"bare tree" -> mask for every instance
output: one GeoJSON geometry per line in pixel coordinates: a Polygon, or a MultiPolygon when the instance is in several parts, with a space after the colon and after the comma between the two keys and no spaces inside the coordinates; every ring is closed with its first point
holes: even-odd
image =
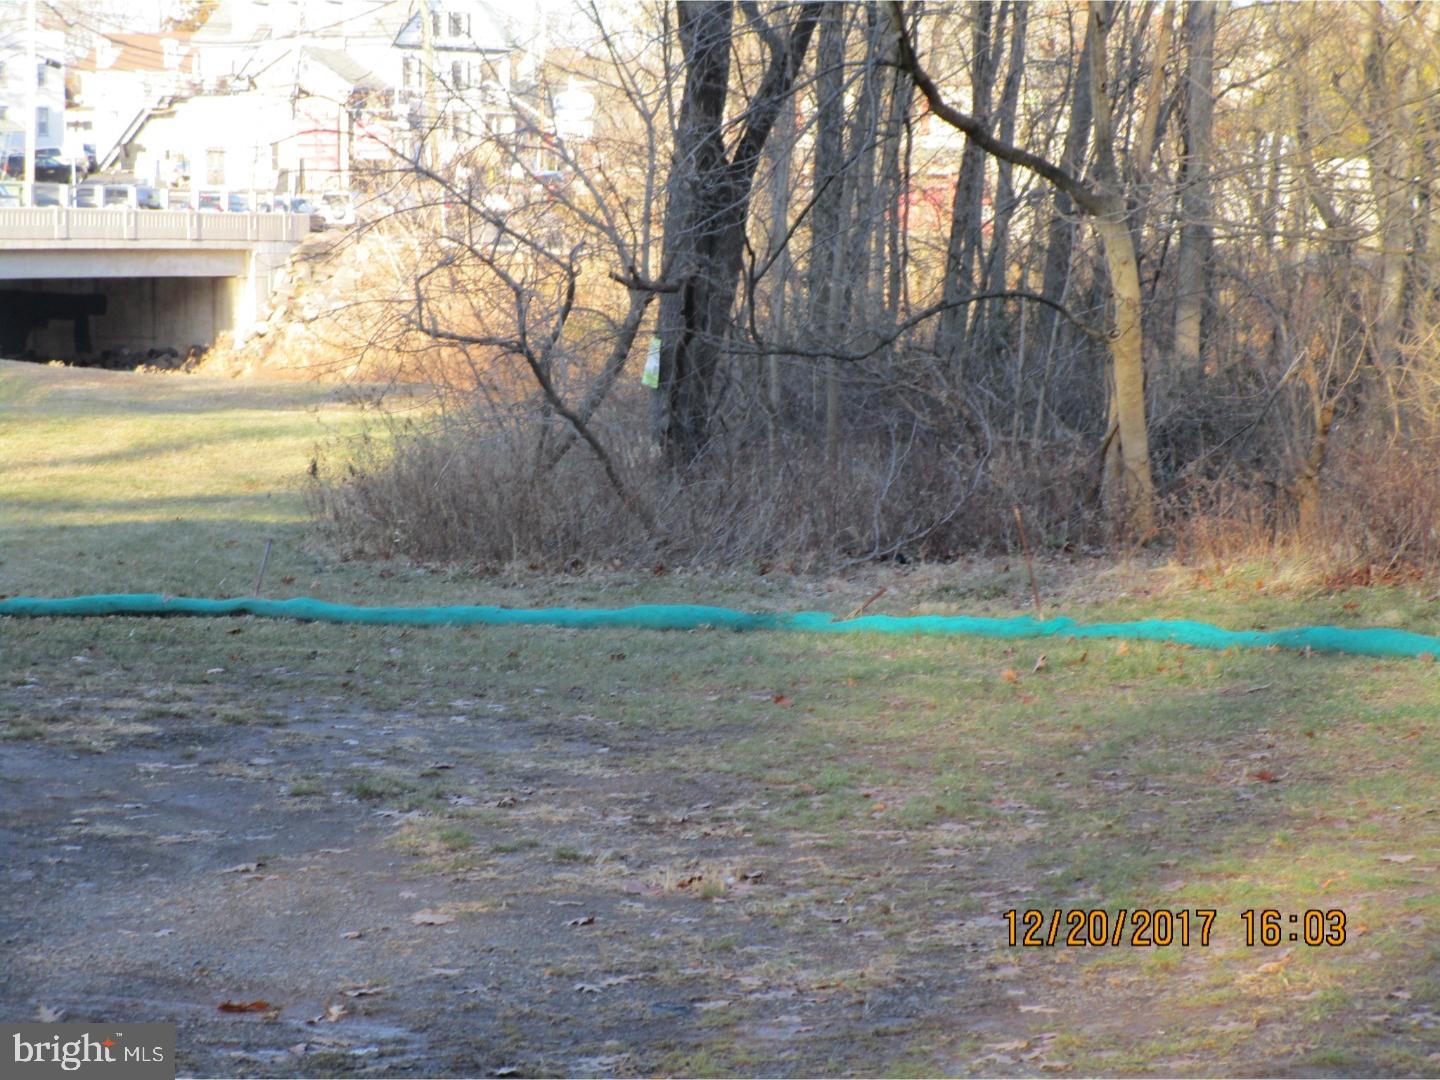
{"type": "Polygon", "coordinates": [[[729,99],[734,4],[728,0],[699,0],[674,7],[685,68],[685,80],[669,177],[663,241],[662,276],[671,288],[661,299],[658,331],[661,339],[659,391],[656,397],[655,425],[667,462],[678,468],[694,462],[709,440],[725,338],[729,331],[746,241],[745,231],[753,180],[763,149],[796,76],[820,16],[818,5],[779,9],[774,27],[752,2],[742,8],[770,55],[763,76],[748,100],[733,151],[725,146],[726,110],[729,99]]]}
{"type": "Polygon", "coordinates": [[[1093,177],[1087,182],[1043,157],[993,137],[981,120],[950,105],[917,59],[898,0],[891,7],[899,39],[901,62],[937,116],[963,133],[984,152],[1034,172],[1064,192],[1091,221],[1102,242],[1109,271],[1113,321],[1109,337],[1112,389],[1109,421],[1104,443],[1104,493],[1113,521],[1137,537],[1148,537],[1154,531],[1154,488],[1150,466],[1145,411],[1141,293],[1135,247],[1128,225],[1126,200],[1120,186],[1107,77],[1106,43],[1110,22],[1109,4],[1092,3],[1088,33],[1091,100],[1097,161],[1093,177]]]}

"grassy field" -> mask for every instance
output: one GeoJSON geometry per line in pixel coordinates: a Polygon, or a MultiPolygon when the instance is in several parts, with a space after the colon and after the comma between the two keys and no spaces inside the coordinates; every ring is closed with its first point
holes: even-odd
{"type": "MultiPolygon", "coordinates": [[[[183,1069],[210,1075],[865,1074],[1433,1075],[1440,1070],[1440,810],[1436,667],[1426,662],[1190,650],[1167,645],[501,629],[404,630],[221,620],[0,620],[0,1015],[176,1021],[183,1069]],[[1006,911],[1215,910],[1208,945],[1147,946],[1009,946],[1006,911]],[[1305,911],[1345,912],[1343,945],[1305,945],[1305,911]],[[1247,946],[1242,911],[1280,910],[1280,944],[1247,946]],[[223,1001],[266,1003],[250,1014],[220,1011],[223,1001]]],[[[357,432],[359,417],[323,387],[75,371],[0,362],[0,593],[39,595],[138,590],[209,596],[250,594],[265,540],[274,542],[264,593],[364,602],[612,605],[667,600],[844,612],[885,584],[873,611],[1018,614],[1029,592],[1021,567],[998,560],[878,570],[843,579],[593,572],[562,578],[339,561],[307,536],[302,483],[317,444],[357,432]]],[[[1294,566],[1186,567],[1049,560],[1040,567],[1048,604],[1079,618],[1192,617],[1239,629],[1318,622],[1440,631],[1440,600],[1430,586],[1325,592],[1294,566]]]]}

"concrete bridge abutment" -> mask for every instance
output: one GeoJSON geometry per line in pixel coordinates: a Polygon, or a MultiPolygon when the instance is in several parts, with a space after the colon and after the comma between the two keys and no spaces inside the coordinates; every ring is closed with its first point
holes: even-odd
{"type": "Polygon", "coordinates": [[[293,252],[308,230],[308,218],[284,214],[230,214],[25,208],[20,210],[0,209],[0,352],[83,362],[110,351],[143,354],[153,348],[173,348],[182,354],[192,346],[208,347],[226,331],[242,339],[262,317],[293,252]]]}

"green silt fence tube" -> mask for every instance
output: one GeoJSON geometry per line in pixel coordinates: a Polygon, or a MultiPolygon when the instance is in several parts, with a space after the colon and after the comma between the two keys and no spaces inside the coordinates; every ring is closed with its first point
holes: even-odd
{"type": "Polygon", "coordinates": [[[226,617],[248,615],[267,618],[377,625],[436,626],[548,626],[579,629],[604,628],[674,630],[713,629],[974,636],[1011,639],[1058,637],[1156,640],[1210,649],[1274,647],[1384,657],[1440,656],[1440,638],[1401,630],[1381,628],[1351,629],[1328,626],[1299,627],[1269,631],[1233,631],[1194,621],[1167,620],[1082,624],[1064,616],[1039,621],[1030,617],[994,618],[967,616],[868,616],[842,621],[825,612],[765,613],[702,605],[641,605],[617,609],[511,609],[492,606],[366,607],[301,598],[274,600],[240,598],[220,600],[147,594],[112,594],[63,598],[16,597],[0,601],[0,617],[175,616],[226,617]]]}

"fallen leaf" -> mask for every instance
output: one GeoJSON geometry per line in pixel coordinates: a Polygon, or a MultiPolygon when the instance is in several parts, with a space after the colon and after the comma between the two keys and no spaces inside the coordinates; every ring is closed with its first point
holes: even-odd
{"type": "Polygon", "coordinates": [[[462,969],[454,968],[435,968],[431,970],[430,975],[437,977],[455,977],[462,974],[462,969]]]}
{"type": "Polygon", "coordinates": [[[579,993],[586,993],[597,994],[601,992],[601,987],[592,984],[582,982],[574,984],[572,991],[579,993]]]}
{"type": "Polygon", "coordinates": [[[777,705],[783,708],[791,707],[793,703],[785,694],[777,693],[772,696],[772,702],[777,705]]]}
{"type": "Polygon", "coordinates": [[[1117,646],[1115,650],[1115,655],[1118,657],[1124,657],[1131,651],[1127,642],[1121,641],[1117,646]]]}
{"type": "Polygon", "coordinates": [[[270,1010],[271,1006],[268,1001],[258,999],[250,1002],[235,1002],[227,999],[218,1005],[217,1009],[222,1012],[231,1013],[264,1012],[270,1010]]]}
{"type": "Polygon", "coordinates": [[[581,916],[567,921],[565,925],[568,927],[580,927],[592,925],[596,922],[596,916],[592,915],[581,916]]]}
{"type": "Polygon", "coordinates": [[[1252,778],[1257,781],[1268,783],[1278,783],[1281,777],[1269,769],[1262,769],[1253,774],[1252,778]]]}
{"type": "Polygon", "coordinates": [[[1012,668],[1004,668],[1001,673],[1002,680],[1010,684],[1018,684],[1020,678],[1017,672],[1012,668]]]}
{"type": "Polygon", "coordinates": [[[1293,953],[1286,953],[1278,959],[1274,961],[1260,965],[1256,970],[1256,974],[1274,974],[1284,970],[1294,959],[1293,953]]]}
{"type": "Polygon", "coordinates": [[[217,873],[224,874],[234,873],[239,874],[247,874],[256,872],[264,864],[260,862],[247,863],[239,864],[222,869],[217,873]]]}
{"type": "Polygon", "coordinates": [[[341,990],[345,997],[356,998],[374,996],[384,993],[387,988],[383,986],[375,985],[367,985],[341,990]]]}
{"type": "Polygon", "coordinates": [[[732,1002],[727,999],[718,999],[720,1000],[700,1001],[693,1002],[695,1009],[702,1011],[708,1011],[728,1007],[732,1002]]]}
{"type": "Polygon", "coordinates": [[[36,1016],[37,1022],[49,1024],[60,1022],[66,1014],[65,1010],[53,1008],[42,1004],[37,1007],[36,1016]]]}
{"type": "Polygon", "coordinates": [[[417,925],[443,925],[455,922],[455,917],[447,913],[426,909],[414,913],[410,918],[411,923],[417,925]]]}
{"type": "Polygon", "coordinates": [[[341,934],[342,939],[351,940],[361,939],[363,936],[363,931],[354,930],[356,931],[348,931],[341,934]]]}
{"type": "Polygon", "coordinates": [[[1031,671],[1037,673],[1047,669],[1048,665],[1048,659],[1046,654],[1041,654],[1036,661],[1031,671]]]}
{"type": "Polygon", "coordinates": [[[1398,864],[1402,864],[1410,862],[1414,860],[1416,856],[1412,854],[1385,854],[1380,857],[1381,861],[1385,861],[1398,864]]]}

